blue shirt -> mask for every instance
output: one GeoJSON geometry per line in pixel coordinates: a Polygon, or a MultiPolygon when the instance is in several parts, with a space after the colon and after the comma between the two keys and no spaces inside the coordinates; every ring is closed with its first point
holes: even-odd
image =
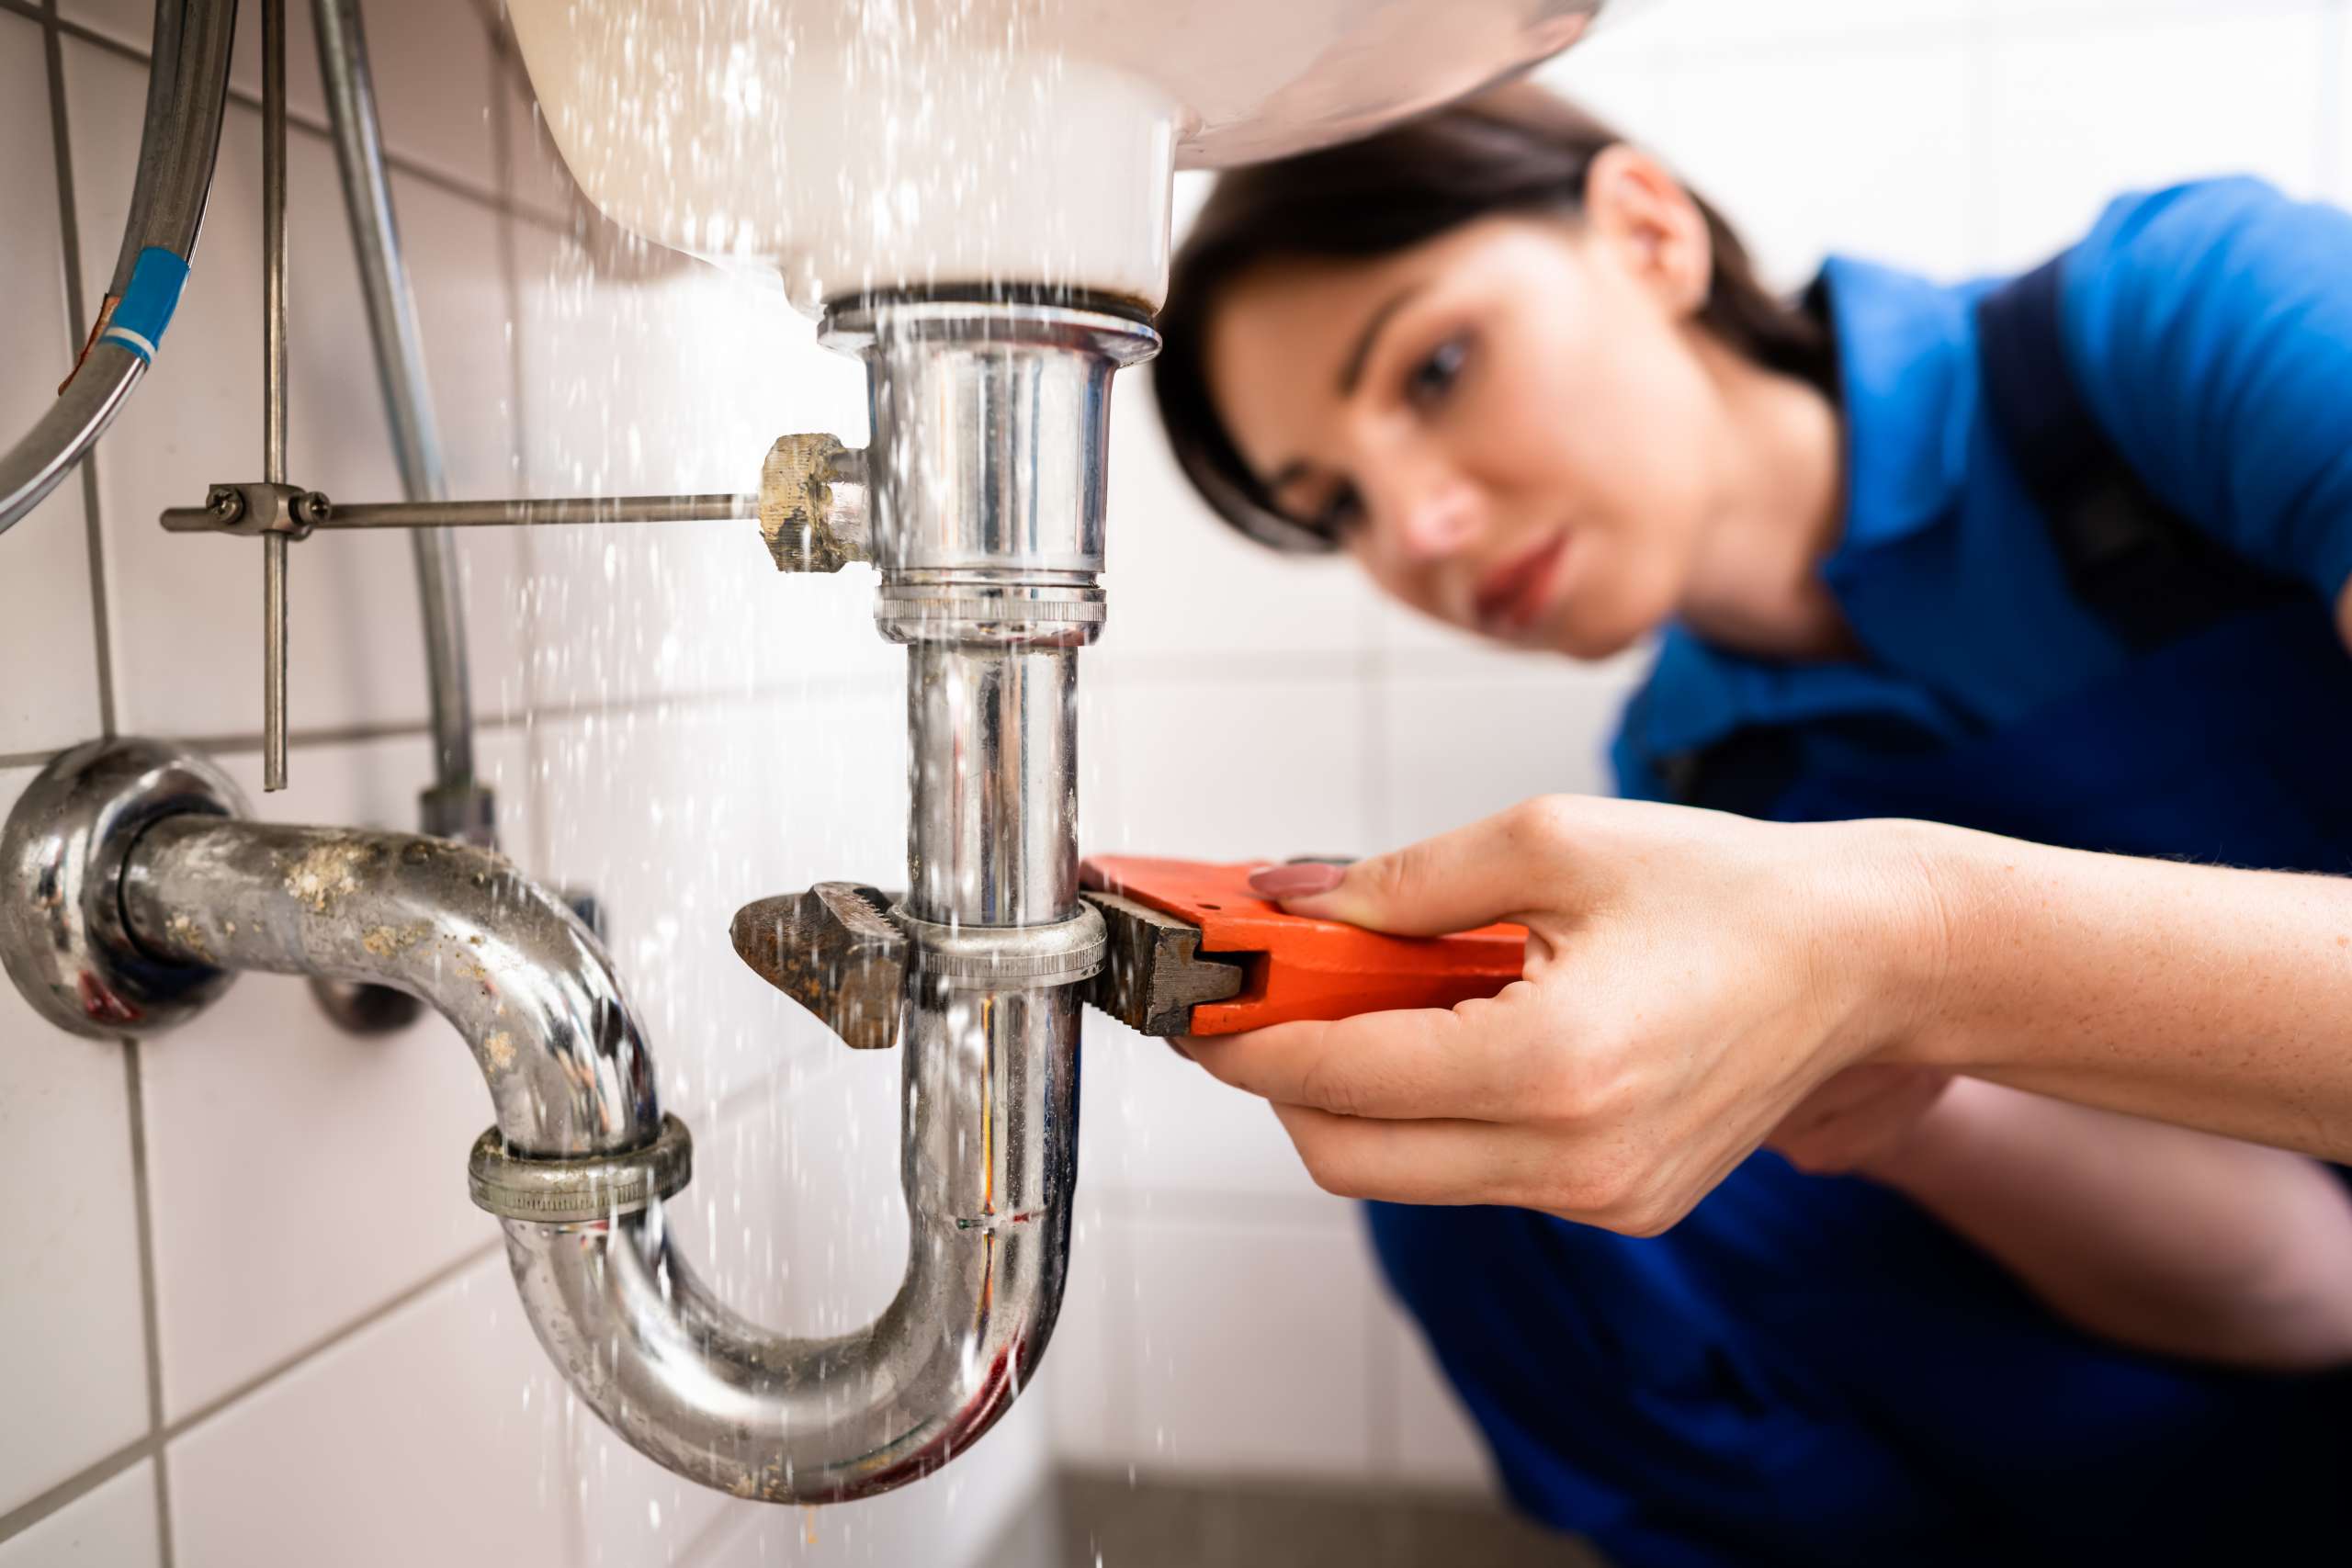
{"type": "MultiPolygon", "coordinates": [[[[2072,596],[2045,518],[2027,494],[1981,407],[1973,305],[1993,284],[1945,285],[1840,257],[1825,269],[1847,425],[1844,529],[1821,571],[1864,653],[1854,662],[1786,663],[1717,649],[1679,626],[1668,628],[1652,674],[1629,704],[1612,751],[1622,794],[1667,799],[1663,761],[1702,749],[1738,728],[1843,716],[1900,719],[1947,743],[1978,737],[2121,670],[2129,654],[2109,627],[2072,596]]],[[[2068,259],[2061,321],[2071,368],[2108,437],[2160,498],[2255,563],[2311,582],[2333,605],[2352,571],[2352,213],[2290,199],[2256,179],[2200,182],[2117,199],[2068,259]]]]}

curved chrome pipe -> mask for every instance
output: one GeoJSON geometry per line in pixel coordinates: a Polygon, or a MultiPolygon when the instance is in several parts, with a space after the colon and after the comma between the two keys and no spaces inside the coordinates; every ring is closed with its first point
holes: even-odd
{"type": "MultiPolygon", "coordinates": [[[[504,1220],[511,1267],[538,1338],[582,1397],[629,1443],[682,1474],[743,1497],[812,1504],[865,1496],[925,1475],[978,1438],[1010,1405],[1050,1337],[1066,1268],[1077,1130],[1075,997],[1063,990],[933,993],[910,998],[901,1170],[911,1222],[910,1263],[899,1293],[869,1328],[829,1339],[787,1338],[759,1329],[716,1300],[673,1246],[659,1200],[639,1213],[582,1226],[504,1220]]],[[[621,1153],[648,1146],[662,1124],[649,1052],[605,953],[571,911],[495,854],[441,840],[178,815],[146,827],[129,853],[119,886],[129,933],[152,959],[176,965],[323,976],[397,987],[423,996],[465,1036],[491,1089],[499,1127],[512,1152],[543,1157],[621,1153]]]]}
{"type": "Polygon", "coordinates": [[[652,1142],[660,1123],[650,1057],[603,949],[569,909],[494,853],[433,838],[186,815],[167,817],[144,829],[127,857],[121,877],[121,905],[130,937],[153,957],[185,964],[381,983],[417,994],[444,1015],[474,1049],[509,1146],[523,1154],[554,1156],[628,1150],[652,1142]]]}
{"type": "Polygon", "coordinates": [[[509,1260],[539,1338],[576,1390],[631,1444],[673,1471],[741,1497],[805,1503],[844,1501],[877,1494],[929,1474],[978,1439],[1010,1407],[1044,1353],[1058,1311],[1066,1274],[1076,1149],[1076,1001],[1067,990],[967,998],[947,1008],[915,1007],[905,1048],[901,1175],[910,1221],[910,1257],[899,1292],[870,1327],[833,1338],[785,1340],[764,1333],[718,1304],[674,1251],[658,1207],[608,1227],[565,1228],[507,1223],[509,1260]],[[1001,1125],[994,1138],[967,1113],[978,1103],[1001,1125]]]}
{"type": "MultiPolygon", "coordinates": [[[[213,172],[227,98],[227,76],[235,17],[235,0],[158,0],[146,117],[129,219],[100,321],[101,329],[128,288],[141,254],[151,248],[168,252],[184,264],[194,254],[213,172]]],[[[16,446],[0,454],[0,532],[5,532],[49,494],[104,433],[147,367],[148,356],[96,331],[55,400],[16,446]]]]}

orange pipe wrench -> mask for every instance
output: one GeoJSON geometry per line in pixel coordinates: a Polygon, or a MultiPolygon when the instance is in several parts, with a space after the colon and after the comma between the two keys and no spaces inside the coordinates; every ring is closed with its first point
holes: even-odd
{"type": "Polygon", "coordinates": [[[1104,970],[1087,986],[1086,1000],[1148,1034],[1216,1036],[1298,1020],[1334,1020],[1376,1010],[1445,1007],[1497,993],[1521,976],[1526,930],[1508,923],[1432,939],[1395,937],[1333,921],[1291,915],[1250,890],[1248,878],[1267,863],[1228,864],[1106,855],[1087,860],[1080,870],[1085,896],[1104,916],[1110,939],[1104,970]]]}

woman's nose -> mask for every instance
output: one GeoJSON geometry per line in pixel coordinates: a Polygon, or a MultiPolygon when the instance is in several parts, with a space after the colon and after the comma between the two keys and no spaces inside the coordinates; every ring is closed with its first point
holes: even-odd
{"type": "Polygon", "coordinates": [[[1411,560],[1425,561],[1446,558],[1468,544],[1477,532],[1479,514],[1477,497],[1468,486],[1452,481],[1408,498],[1400,509],[1399,543],[1403,552],[1411,560]]]}

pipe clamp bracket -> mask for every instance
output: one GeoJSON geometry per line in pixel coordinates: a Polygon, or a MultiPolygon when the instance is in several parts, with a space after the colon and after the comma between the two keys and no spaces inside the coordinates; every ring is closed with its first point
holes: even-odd
{"type": "Polygon", "coordinates": [[[1083,905],[1076,917],[1049,925],[1019,927],[952,926],[918,919],[899,909],[892,913],[908,939],[915,969],[956,988],[1039,987],[1083,982],[1101,971],[1106,955],[1107,933],[1102,917],[1091,905],[1083,905]]]}
{"type": "Polygon", "coordinates": [[[639,1212],[684,1188],[692,1175],[692,1140],[686,1125],[673,1114],[665,1114],[657,1139],[642,1148],[616,1154],[570,1157],[535,1157],[509,1153],[502,1132],[494,1123],[475,1142],[469,1163],[469,1186],[474,1204],[499,1218],[550,1224],[582,1224],[610,1220],[639,1212]]]}

